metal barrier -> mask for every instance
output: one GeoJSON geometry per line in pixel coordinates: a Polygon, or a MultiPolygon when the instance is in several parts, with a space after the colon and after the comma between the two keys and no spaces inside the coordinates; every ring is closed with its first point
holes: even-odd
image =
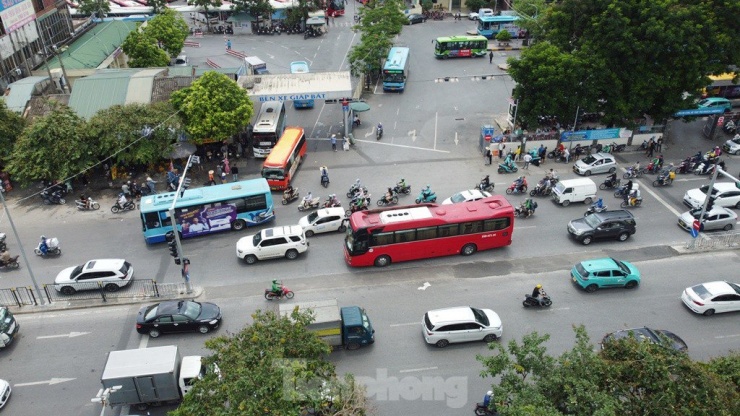
{"type": "Polygon", "coordinates": [[[740,233],[736,232],[730,232],[726,233],[713,234],[710,236],[702,235],[690,241],[686,244],[686,248],[691,250],[719,248],[724,247],[740,247],[740,233]]]}
{"type": "Polygon", "coordinates": [[[32,289],[24,287],[16,287],[18,288],[0,289],[0,306],[16,306],[21,307],[25,305],[37,305],[37,299],[32,289]]]}
{"type": "MultiPolygon", "coordinates": [[[[56,290],[53,284],[44,285],[41,295],[47,303],[60,302],[70,302],[101,299],[104,303],[110,299],[141,299],[167,297],[175,297],[186,293],[186,283],[158,283],[152,279],[134,280],[126,286],[114,291],[108,291],[102,283],[75,283],[75,294],[65,294],[56,290]]],[[[12,306],[37,305],[39,297],[31,288],[19,287],[15,288],[0,289],[0,306],[12,306]]]]}

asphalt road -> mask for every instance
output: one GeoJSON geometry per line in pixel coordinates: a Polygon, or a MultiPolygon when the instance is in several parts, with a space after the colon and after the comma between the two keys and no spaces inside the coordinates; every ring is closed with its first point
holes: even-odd
{"type": "MultiPolygon", "coordinates": [[[[385,269],[350,269],[343,263],[341,234],[312,236],[310,250],[296,261],[276,260],[249,266],[238,261],[233,250],[237,239],[257,230],[216,235],[185,241],[184,251],[191,260],[192,283],[205,287],[204,299],[218,303],[224,310],[224,326],[218,333],[241,329],[254,309],[266,307],[260,293],[272,278],[283,278],[298,294],[296,300],[336,298],[343,304],[357,304],[367,308],[377,330],[377,344],[361,351],[332,353],[340,371],[358,374],[370,387],[380,414],[468,414],[473,402],[480,399],[490,380],[481,380],[475,354],[487,352],[484,343],[452,346],[442,351],[425,345],[418,326],[424,310],[464,304],[494,308],[504,320],[504,343],[533,330],[552,334],[548,347],[556,353],[569,348],[573,340],[571,324],[585,324],[595,343],[607,331],[644,325],[676,331],[687,341],[692,357],[702,360],[738,347],[737,315],[700,318],[685,310],[678,299],[681,289],[696,282],[732,277],[738,261],[736,252],[677,257],[671,246],[685,244],[689,236],[676,225],[676,214],[685,210],[680,201],[685,191],[709,180],[687,174],[666,188],[652,188],[647,179],[641,180],[644,204],[635,211],[639,231],[626,243],[600,242],[586,247],[568,239],[566,221],[584,215],[585,205],[559,207],[542,198],[535,217],[516,221],[512,247],[477,254],[470,258],[450,257],[393,265],[385,269]],[[644,286],[632,291],[615,290],[586,294],[575,289],[567,280],[567,271],[576,261],[608,255],[636,262],[643,272],[644,286]],[[548,311],[521,310],[520,297],[538,282],[544,283],[556,304],[548,311]],[[432,386],[439,395],[418,396],[417,382],[432,386]],[[426,281],[432,286],[419,291],[426,281]]],[[[432,55],[430,40],[436,36],[458,34],[473,27],[473,22],[447,20],[406,27],[396,43],[413,48],[409,89],[404,94],[384,94],[379,89],[364,96],[373,110],[363,114],[363,126],[354,133],[361,142],[350,152],[332,152],[327,137],[341,129],[339,106],[319,103],[314,110],[288,110],[289,123],[304,126],[311,137],[309,156],[297,175],[296,186],[323,197],[332,192],[342,197],[355,178],[361,178],[377,200],[384,189],[404,177],[415,192],[401,200],[410,203],[420,188],[429,183],[442,199],[475,183],[490,173],[500,194],[513,179],[484,164],[477,150],[479,125],[491,122],[493,114],[505,112],[513,83],[505,75],[475,82],[472,76],[496,72],[495,65],[507,56],[497,53],[492,66],[483,59],[436,61],[432,55]],[[318,166],[329,166],[332,183],[326,190],[319,186],[318,166]],[[376,142],[372,128],[379,121],[386,127],[383,139],[376,142]],[[444,77],[458,78],[450,82],[437,82],[444,77]]],[[[99,379],[107,351],[153,345],[178,344],[186,355],[204,353],[202,336],[195,334],[168,336],[151,341],[136,334],[132,326],[138,305],[19,315],[22,336],[14,346],[0,353],[0,378],[8,379],[14,387],[14,395],[4,412],[15,415],[61,414],[86,416],[100,413],[100,406],[89,402],[100,387],[99,379]]],[[[162,282],[180,282],[180,274],[163,245],[145,246],[136,212],[111,215],[105,194],[100,212],[77,212],[72,205],[48,207],[31,201],[10,207],[37,280],[50,284],[60,269],[94,258],[122,256],[133,263],[138,278],[154,278],[162,282]],[[40,234],[59,237],[64,253],[59,259],[43,259],[30,254],[40,234]]],[[[233,37],[233,48],[262,57],[273,73],[286,72],[290,60],[309,60],[314,71],[347,69],[344,55],[357,35],[341,23],[322,38],[304,40],[301,36],[233,37]]],[[[710,144],[686,134],[666,149],[666,160],[677,160],[710,144]]],[[[223,51],[223,39],[205,37],[200,49],[187,50],[192,64],[223,51]]],[[[15,271],[0,270],[0,287],[31,285],[26,265],[15,271]]],[[[548,164],[525,173],[532,184],[554,165],[563,179],[573,177],[568,164],[548,164]]],[[[293,205],[276,205],[277,224],[294,224],[301,215],[293,205]]],[[[258,164],[249,159],[241,177],[257,177],[258,164]]],[[[622,164],[645,158],[637,152],[617,156],[622,164]]],[[[19,251],[19,243],[9,234],[8,243],[12,253],[19,251]]],[[[605,202],[614,209],[619,201],[603,191],[605,202]]],[[[728,158],[729,171],[738,171],[736,158],[728,158]]],[[[509,201],[519,204],[523,196],[512,196],[509,201]]],[[[598,183],[604,175],[592,177],[598,183]]]]}

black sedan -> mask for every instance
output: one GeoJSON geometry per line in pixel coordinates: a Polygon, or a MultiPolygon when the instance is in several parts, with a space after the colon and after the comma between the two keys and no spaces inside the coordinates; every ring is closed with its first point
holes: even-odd
{"type": "Polygon", "coordinates": [[[147,334],[154,339],[163,333],[186,332],[193,332],[197,331],[204,334],[219,327],[222,319],[221,309],[213,303],[188,301],[168,301],[153,305],[142,307],[138,314],[136,328],[138,333],[147,334]]]}
{"type": "Polygon", "coordinates": [[[427,19],[426,17],[421,14],[409,14],[408,17],[408,24],[422,23],[426,21],[427,19]]]}
{"type": "Polygon", "coordinates": [[[614,332],[606,335],[601,342],[602,350],[609,342],[630,337],[640,341],[644,341],[653,343],[684,352],[688,349],[687,344],[679,336],[672,332],[666,330],[652,329],[645,327],[640,328],[627,329],[614,332]]]}

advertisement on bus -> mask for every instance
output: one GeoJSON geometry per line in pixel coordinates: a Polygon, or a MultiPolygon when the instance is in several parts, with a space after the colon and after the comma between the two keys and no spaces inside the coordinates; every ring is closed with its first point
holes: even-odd
{"type": "Polygon", "coordinates": [[[177,214],[178,222],[182,228],[182,236],[185,238],[229,229],[237,217],[237,210],[235,205],[231,204],[225,204],[214,207],[198,207],[194,209],[186,210],[182,210],[177,214]]]}

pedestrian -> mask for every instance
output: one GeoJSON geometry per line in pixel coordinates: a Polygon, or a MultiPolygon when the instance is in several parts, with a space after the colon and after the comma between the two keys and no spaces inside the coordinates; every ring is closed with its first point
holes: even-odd
{"type": "Polygon", "coordinates": [[[493,50],[489,51],[489,64],[492,64],[493,56],[493,51],[491,51],[493,50]]]}
{"type": "Polygon", "coordinates": [[[220,183],[223,183],[222,176],[223,171],[223,167],[220,163],[219,165],[217,165],[216,173],[216,177],[219,179],[220,183]]]}
{"type": "Polygon", "coordinates": [[[546,159],[547,151],[547,147],[541,145],[539,149],[539,151],[538,155],[540,158],[540,163],[543,164],[545,163],[546,159]]]}
{"type": "Polygon", "coordinates": [[[506,147],[502,139],[499,143],[498,146],[498,154],[499,160],[502,160],[504,156],[503,156],[505,148],[506,147]]]}
{"type": "MultiPolygon", "coordinates": [[[[719,157],[722,153],[722,151],[719,146],[715,146],[714,151],[715,157],[719,157]]],[[[662,158],[662,155],[661,156],[662,158]]]]}
{"type": "Polygon", "coordinates": [[[207,185],[211,186],[217,184],[215,183],[214,170],[209,170],[208,175],[208,180],[207,185]]]}
{"type": "Polygon", "coordinates": [[[228,182],[227,178],[227,174],[224,170],[223,172],[222,170],[220,180],[222,184],[228,182]]]}
{"type": "Polygon", "coordinates": [[[325,22],[328,27],[329,24],[329,16],[327,15],[325,15],[325,22]]]}
{"type": "Polygon", "coordinates": [[[565,163],[569,163],[570,159],[570,153],[569,148],[565,148],[564,151],[563,156],[565,160],[565,163]]]}
{"type": "Polygon", "coordinates": [[[229,159],[226,157],[225,157],[222,162],[223,166],[223,170],[226,174],[230,174],[231,173],[231,169],[229,159]]]}
{"type": "Polygon", "coordinates": [[[523,156],[524,164],[523,169],[528,170],[529,165],[532,159],[532,157],[529,153],[525,153],[524,158],[523,156]]]}
{"type": "Polygon", "coordinates": [[[485,165],[490,165],[492,162],[492,153],[490,149],[488,148],[486,148],[484,159],[485,161],[485,165]]]}
{"type": "Polygon", "coordinates": [[[662,150],[663,141],[663,137],[662,136],[657,140],[656,145],[656,150],[660,153],[662,150]]]}
{"type": "Polygon", "coordinates": [[[332,25],[335,25],[335,17],[333,13],[331,16],[331,21],[332,25]]]}
{"type": "Polygon", "coordinates": [[[343,150],[345,151],[349,151],[350,147],[350,143],[349,138],[345,136],[343,140],[343,150]]]}
{"type": "Polygon", "coordinates": [[[651,141],[648,145],[648,151],[647,156],[648,158],[652,158],[656,145],[657,144],[653,141],[651,141]]]}
{"type": "Polygon", "coordinates": [[[516,150],[515,151],[514,156],[514,160],[516,161],[520,161],[522,146],[520,145],[518,145],[516,150]]]}
{"type": "Polygon", "coordinates": [[[231,167],[232,180],[233,182],[237,182],[238,180],[238,167],[235,162],[235,164],[231,167]]]}
{"type": "Polygon", "coordinates": [[[226,48],[227,50],[231,50],[231,48],[232,44],[230,39],[227,39],[226,44],[226,48]]]}
{"type": "Polygon", "coordinates": [[[337,150],[336,143],[337,145],[336,138],[336,134],[332,134],[331,139],[331,145],[334,152],[338,151],[337,150]]]}

